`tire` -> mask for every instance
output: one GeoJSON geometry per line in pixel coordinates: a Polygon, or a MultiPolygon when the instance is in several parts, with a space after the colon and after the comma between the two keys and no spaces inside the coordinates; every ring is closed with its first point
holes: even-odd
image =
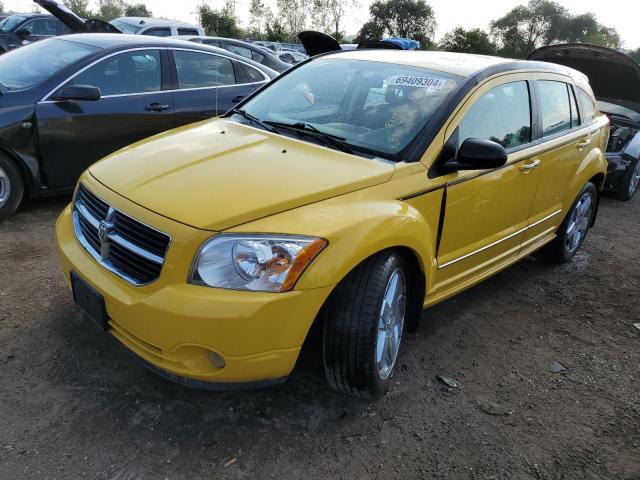
{"type": "Polygon", "coordinates": [[[636,159],[629,167],[626,173],[620,190],[616,194],[616,198],[620,200],[627,201],[631,200],[636,192],[640,185],[640,159],[636,159]]]}
{"type": "Polygon", "coordinates": [[[323,309],[323,361],[326,378],[330,385],[339,392],[362,398],[372,398],[381,396],[387,392],[396,367],[402,340],[407,312],[407,281],[410,277],[405,259],[395,251],[384,251],[368,259],[347,275],[334,291],[323,309]],[[383,319],[383,304],[393,304],[387,308],[383,319]]]}
{"type": "Polygon", "coordinates": [[[558,229],[556,238],[541,251],[547,259],[556,263],[565,263],[570,262],[583,243],[585,239],[589,229],[593,222],[598,199],[598,192],[596,186],[589,181],[581,190],[568,212],[563,222],[558,229]]]}
{"type": "Polygon", "coordinates": [[[24,182],[21,174],[14,162],[6,156],[0,153],[0,221],[5,219],[15,212],[19,205],[24,195],[24,182]]]}

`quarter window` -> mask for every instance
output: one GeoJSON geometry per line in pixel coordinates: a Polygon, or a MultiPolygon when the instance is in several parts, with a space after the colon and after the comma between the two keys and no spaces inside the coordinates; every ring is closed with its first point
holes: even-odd
{"type": "Polygon", "coordinates": [[[555,81],[538,81],[538,88],[540,99],[540,105],[542,117],[542,121],[543,137],[555,134],[571,128],[571,110],[569,100],[568,87],[566,83],[555,81]]]}
{"type": "Polygon", "coordinates": [[[255,61],[259,63],[262,63],[266,56],[254,50],[253,49],[251,54],[252,56],[251,58],[255,61]]]}
{"type": "Polygon", "coordinates": [[[579,105],[580,113],[582,124],[590,124],[595,118],[596,114],[596,110],[594,102],[591,96],[586,92],[582,89],[578,87],[576,90],[579,105]]]}
{"type": "Polygon", "coordinates": [[[234,85],[236,81],[233,66],[231,60],[217,55],[186,51],[174,51],[174,55],[178,74],[179,88],[184,89],[210,87],[229,85],[234,85]]]}
{"type": "Polygon", "coordinates": [[[474,138],[493,141],[508,149],[513,148],[529,143],[531,139],[531,115],[529,89],[526,81],[519,81],[496,86],[480,97],[465,115],[459,126],[458,133],[459,145],[468,138],[474,138]]]}
{"type": "Polygon", "coordinates": [[[155,92],[161,90],[161,64],[159,50],[146,50],[122,53],[109,58],[93,66],[73,79],[72,84],[89,85],[100,88],[102,96],[155,92]]]}

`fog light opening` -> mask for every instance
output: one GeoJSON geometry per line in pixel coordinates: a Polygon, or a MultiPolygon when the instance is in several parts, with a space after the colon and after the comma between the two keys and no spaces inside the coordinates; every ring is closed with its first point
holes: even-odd
{"type": "Polygon", "coordinates": [[[215,352],[212,351],[209,353],[209,357],[211,362],[216,368],[221,369],[225,367],[225,362],[223,357],[219,354],[215,352]]]}

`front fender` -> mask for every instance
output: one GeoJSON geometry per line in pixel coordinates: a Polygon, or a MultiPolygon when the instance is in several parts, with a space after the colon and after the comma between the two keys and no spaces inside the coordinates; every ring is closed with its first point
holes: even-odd
{"type": "Polygon", "coordinates": [[[364,260],[383,250],[396,247],[408,248],[415,254],[419,267],[428,277],[435,264],[434,248],[439,216],[441,192],[433,192],[433,198],[422,200],[420,209],[398,200],[369,200],[366,190],[295,209],[233,228],[233,232],[253,232],[290,233],[322,237],[329,241],[329,245],[314,261],[299,281],[295,289],[309,289],[336,285],[354,268],[364,260]]]}

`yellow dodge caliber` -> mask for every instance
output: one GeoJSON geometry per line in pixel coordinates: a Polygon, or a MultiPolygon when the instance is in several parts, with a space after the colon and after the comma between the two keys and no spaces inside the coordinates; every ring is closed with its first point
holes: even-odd
{"type": "Polygon", "coordinates": [[[119,151],[91,167],[81,178],[73,200],[57,221],[57,240],[64,273],[75,300],[102,327],[160,375],[189,385],[215,389],[264,386],[284,381],[291,372],[313,324],[322,332],[322,355],[327,381],[338,391],[366,398],[385,393],[395,370],[404,332],[414,330],[424,309],[483,280],[542,247],[547,256],[563,263],[572,259],[594,221],[606,170],[607,118],[599,113],[585,75],[560,65],[449,53],[384,50],[360,50],[320,55],[289,70],[222,117],[167,132],[119,151]]]}

